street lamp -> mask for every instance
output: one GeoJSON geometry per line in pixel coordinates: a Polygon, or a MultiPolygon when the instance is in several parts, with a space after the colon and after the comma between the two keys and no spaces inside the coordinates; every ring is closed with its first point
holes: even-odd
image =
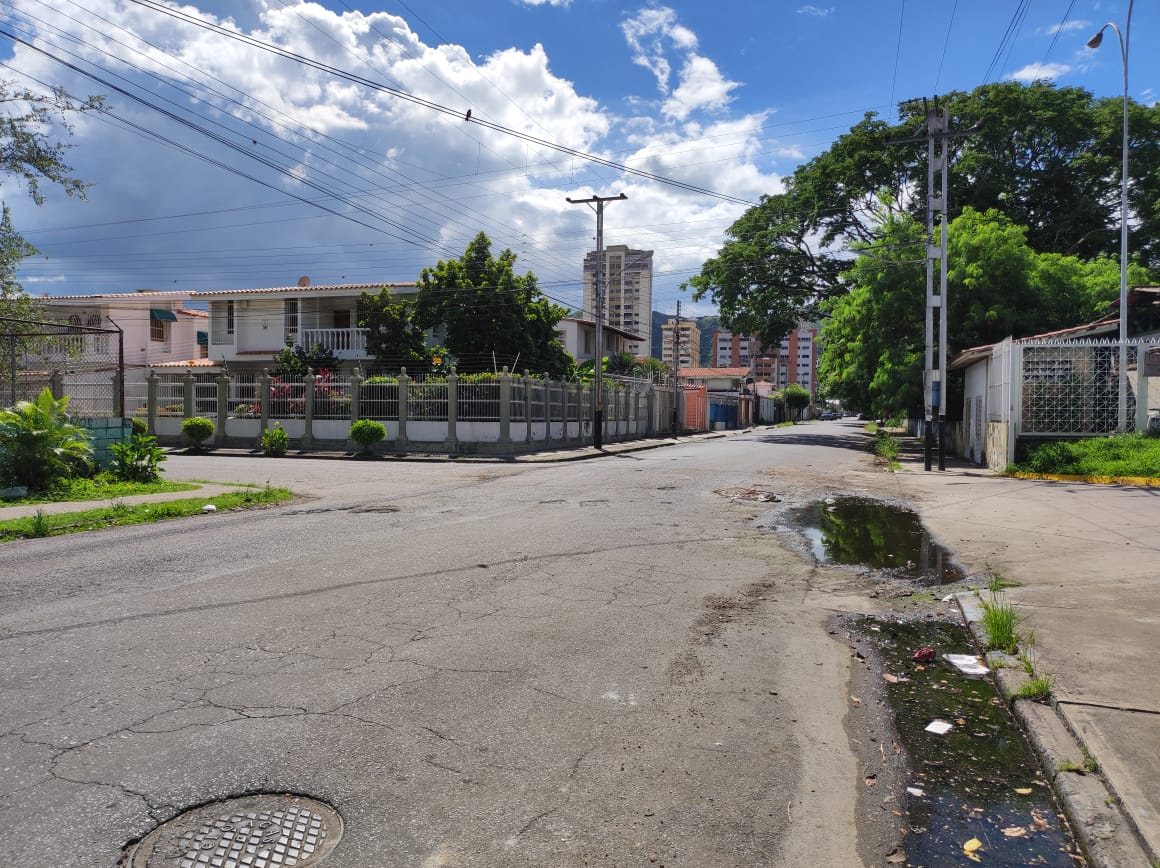
{"type": "Polygon", "coordinates": [[[1123,31],[1113,22],[1106,23],[1087,43],[1088,48],[1097,49],[1102,42],[1104,32],[1110,28],[1115,31],[1119,41],[1123,70],[1122,166],[1121,191],[1121,228],[1119,326],[1119,390],[1117,431],[1127,430],[1127,331],[1128,309],[1127,295],[1128,243],[1128,163],[1129,131],[1128,108],[1129,104],[1128,65],[1132,11],[1135,0],[1129,0],[1126,23],[1123,31]]]}

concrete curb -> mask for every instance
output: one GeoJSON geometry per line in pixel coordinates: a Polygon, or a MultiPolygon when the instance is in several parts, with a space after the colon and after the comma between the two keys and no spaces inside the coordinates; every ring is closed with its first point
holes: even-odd
{"type": "MultiPolygon", "coordinates": [[[[1092,755],[1058,712],[1053,699],[1051,705],[1014,697],[1015,693],[1028,677],[1022,668],[993,668],[997,688],[1019,721],[1051,784],[1091,865],[1101,868],[1126,868],[1156,864],[1156,859],[1145,846],[1135,824],[1102,774],[1084,770],[1092,755]]],[[[953,595],[979,649],[985,649],[986,643],[982,623],[982,605],[974,593],[963,592],[953,595]]]]}

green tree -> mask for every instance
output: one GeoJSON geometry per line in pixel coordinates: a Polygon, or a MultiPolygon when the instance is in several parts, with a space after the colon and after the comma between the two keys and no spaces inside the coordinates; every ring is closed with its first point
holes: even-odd
{"type": "MultiPolygon", "coordinates": [[[[718,305],[724,325],[739,333],[758,333],[766,344],[778,340],[800,319],[813,317],[818,304],[847,291],[841,277],[851,247],[872,243],[882,214],[906,214],[925,220],[926,143],[901,143],[925,123],[922,103],[903,104],[899,123],[890,126],[870,113],[824,153],[804,164],[785,180],[783,192],[765,198],[730,227],[724,246],[688,284],[697,300],[710,296],[718,305]]],[[[951,218],[970,208],[981,213],[996,209],[1026,229],[1026,242],[1033,252],[1092,258],[1117,255],[1122,102],[1117,98],[1095,100],[1088,91],[1040,82],[1029,85],[1006,81],[948,95],[939,103],[949,111],[952,130],[976,130],[969,136],[949,141],[951,218]]],[[[1131,203],[1136,216],[1131,241],[1134,258],[1146,268],[1160,268],[1160,107],[1131,103],[1131,203]]]]}
{"type": "Polygon", "coordinates": [[[374,357],[381,368],[390,373],[396,373],[404,366],[411,374],[429,370],[432,363],[431,350],[426,347],[424,331],[414,324],[415,302],[412,298],[393,296],[385,286],[377,294],[363,293],[360,298],[359,307],[363,314],[359,321],[359,326],[367,329],[367,351],[374,357]]]}
{"type": "MultiPolygon", "coordinates": [[[[859,247],[859,256],[844,276],[852,289],[826,303],[818,387],[831,397],[880,417],[921,410],[923,403],[922,376],[925,334],[925,228],[907,214],[888,214],[876,224],[877,241],[859,247]]],[[[961,349],[993,343],[1011,335],[1019,337],[1090,321],[1103,313],[1118,294],[1118,264],[1104,257],[1088,262],[1074,256],[1036,252],[1027,241],[1028,230],[994,209],[982,214],[968,208],[951,223],[948,239],[948,350],[952,355],[961,349]]]]}
{"type": "Polygon", "coordinates": [[[567,308],[551,303],[540,290],[534,274],[517,275],[514,270],[516,255],[508,248],[493,258],[490,239],[481,231],[469,244],[464,255],[458,259],[439,262],[421,272],[413,319],[416,326],[423,329],[444,328],[446,347],[457,357],[459,368],[466,373],[484,371],[503,365],[546,373],[555,378],[568,377],[572,364],[556,333],[556,325],[567,313],[567,308]]]}
{"type": "Polygon", "coordinates": [[[799,420],[804,409],[810,405],[812,398],[810,391],[798,384],[792,382],[783,389],[781,395],[792,421],[799,420]]]}
{"type": "Polygon", "coordinates": [[[312,344],[307,347],[288,343],[283,349],[272,356],[274,366],[273,373],[277,376],[305,377],[310,370],[316,374],[324,370],[334,371],[339,363],[333,351],[318,344],[312,344]]]}

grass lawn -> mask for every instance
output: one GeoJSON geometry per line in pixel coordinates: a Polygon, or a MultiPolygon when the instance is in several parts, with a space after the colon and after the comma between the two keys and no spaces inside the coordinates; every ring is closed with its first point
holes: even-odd
{"type": "Polygon", "coordinates": [[[106,500],[135,495],[195,490],[199,487],[196,483],[160,480],[152,483],[143,483],[119,481],[104,473],[92,478],[77,478],[63,481],[57,486],[47,492],[34,492],[25,498],[2,501],[0,507],[32,504],[94,500],[106,500]]]}
{"type": "Polygon", "coordinates": [[[1129,433],[1081,440],[1052,442],[1031,446],[1024,460],[1007,468],[1009,473],[1016,472],[1104,477],[1137,477],[1160,478],[1160,437],[1143,433],[1129,433]]]}
{"type": "Polygon", "coordinates": [[[51,515],[40,512],[33,516],[0,521],[0,542],[18,539],[43,537],[124,525],[130,525],[200,514],[207,504],[213,504],[218,512],[261,507],[276,504],[292,498],[293,494],[287,489],[266,487],[212,496],[132,505],[115,502],[105,507],[76,512],[51,515]]]}

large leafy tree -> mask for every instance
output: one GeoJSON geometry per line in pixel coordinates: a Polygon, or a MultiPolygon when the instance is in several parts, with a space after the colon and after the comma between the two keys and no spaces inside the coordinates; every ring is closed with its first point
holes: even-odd
{"type": "MultiPolygon", "coordinates": [[[[84,198],[86,185],[75,176],[63,157],[70,144],[56,139],[56,133],[71,134],[70,118],[80,113],[102,110],[102,97],[92,97],[82,102],[72,99],[60,88],[44,93],[37,93],[0,79],[0,190],[7,179],[15,179],[38,206],[44,202],[43,181],[57,185],[69,196],[84,198]]],[[[35,304],[24,292],[16,277],[18,267],[24,259],[39,252],[22,238],[13,226],[8,207],[4,205],[0,228],[0,316],[31,319],[37,312],[35,304]]]]}
{"type": "Polygon", "coordinates": [[[556,333],[556,326],[567,313],[567,308],[554,304],[540,291],[534,274],[516,275],[514,267],[517,256],[507,248],[496,257],[491,254],[491,241],[482,231],[468,245],[464,255],[458,259],[443,261],[421,272],[413,320],[418,329],[444,329],[446,346],[456,358],[461,372],[491,371],[496,365],[548,373],[551,377],[566,377],[572,363],[556,333]]]}
{"type": "MultiPolygon", "coordinates": [[[[877,240],[863,247],[845,277],[851,289],[827,303],[822,338],[824,348],[819,365],[820,388],[845,404],[883,416],[921,409],[925,302],[925,227],[907,214],[891,214],[876,225],[877,240]]],[[[968,208],[951,223],[949,235],[948,308],[948,348],[952,354],[962,349],[991,343],[1012,335],[1018,337],[1091,320],[1105,311],[1118,292],[1118,263],[1105,257],[1087,261],[1075,256],[1036,252],[1028,242],[1028,230],[995,209],[982,213],[968,208]]],[[[1145,277],[1137,265],[1134,279],[1145,277]]]]}
{"type": "MultiPolygon", "coordinates": [[[[925,121],[925,108],[920,102],[903,105],[900,123],[889,125],[870,113],[824,153],[799,167],[784,183],[783,192],[768,196],[734,223],[720,252],[689,282],[695,298],[711,297],[719,306],[724,325],[738,332],[759,334],[766,343],[780,339],[799,319],[813,317],[820,303],[848,291],[841,276],[855,247],[876,240],[881,214],[907,214],[925,220],[926,144],[898,141],[914,137],[925,121]]],[[[1083,89],[1001,82],[950,94],[939,103],[948,110],[953,131],[974,130],[970,136],[950,140],[950,218],[969,208],[982,212],[995,209],[1026,229],[1026,242],[1033,252],[1090,258],[1118,252],[1122,104],[1119,98],[1095,99],[1083,89]]],[[[1145,267],[1160,268],[1160,107],[1130,103],[1130,199],[1135,217],[1131,239],[1134,260],[1145,267]]]]}
{"type": "Polygon", "coordinates": [[[367,351],[372,355],[383,370],[394,373],[405,367],[411,374],[428,370],[431,364],[431,356],[425,342],[424,332],[414,324],[414,299],[392,295],[385,286],[377,294],[363,293],[360,299],[360,326],[367,329],[367,351]]]}

